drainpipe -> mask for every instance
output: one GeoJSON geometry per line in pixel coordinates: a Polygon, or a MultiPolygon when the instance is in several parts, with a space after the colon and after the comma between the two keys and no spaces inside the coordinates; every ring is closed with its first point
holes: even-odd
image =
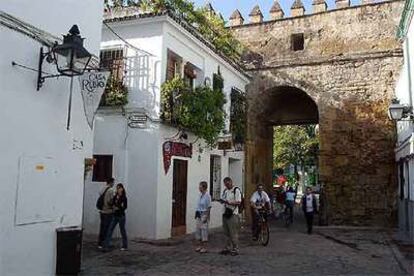
{"type": "Polygon", "coordinates": [[[406,49],[407,65],[408,76],[408,80],[409,88],[408,86],[409,98],[409,104],[412,112],[413,107],[412,88],[411,68],[410,54],[409,41],[409,37],[407,34],[406,39],[406,49]]]}

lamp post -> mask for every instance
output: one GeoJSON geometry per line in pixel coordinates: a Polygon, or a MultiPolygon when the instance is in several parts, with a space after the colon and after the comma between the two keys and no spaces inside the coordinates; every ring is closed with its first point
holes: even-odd
{"type": "Polygon", "coordinates": [[[79,29],[77,25],[73,25],[68,34],[64,36],[62,45],[57,43],[51,48],[49,52],[44,53],[43,48],[41,46],[40,53],[38,73],[37,90],[41,88],[46,78],[51,78],[63,76],[73,77],[74,76],[82,75],[86,69],[90,61],[92,56],[83,46],[83,42],[84,38],[81,37],[79,29]],[[43,61],[46,59],[47,62],[55,64],[59,73],[55,75],[51,75],[43,76],[42,71],[43,61]]]}

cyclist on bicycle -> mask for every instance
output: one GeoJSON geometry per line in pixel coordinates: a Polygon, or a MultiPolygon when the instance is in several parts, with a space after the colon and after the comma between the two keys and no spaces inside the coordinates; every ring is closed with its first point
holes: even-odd
{"type": "Polygon", "coordinates": [[[258,224],[259,220],[263,215],[266,220],[266,214],[270,209],[270,199],[268,195],[264,190],[264,188],[262,184],[258,184],[257,186],[257,190],[253,193],[250,199],[250,203],[252,212],[252,217],[253,221],[252,226],[252,235],[253,240],[257,240],[258,238],[258,224]]]}
{"type": "Polygon", "coordinates": [[[286,211],[288,214],[290,219],[290,223],[293,223],[293,219],[294,205],[295,201],[296,193],[293,188],[294,187],[289,187],[289,188],[286,193],[286,199],[285,203],[286,207],[286,211]]]}

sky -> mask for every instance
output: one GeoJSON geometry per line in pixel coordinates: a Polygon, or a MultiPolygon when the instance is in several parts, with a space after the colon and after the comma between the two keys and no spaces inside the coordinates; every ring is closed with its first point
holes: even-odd
{"type": "MultiPolygon", "coordinates": [[[[235,9],[239,9],[243,16],[246,22],[248,22],[248,15],[255,5],[259,5],[262,12],[265,18],[265,20],[269,18],[268,12],[270,9],[274,1],[272,0],[210,0],[212,1],[204,0],[192,0],[195,4],[199,6],[203,6],[210,1],[216,11],[222,13],[227,22],[230,16],[235,9]]],[[[295,0],[279,0],[279,2],[286,15],[290,15],[290,8],[294,1],[295,0]]],[[[302,0],[305,7],[305,13],[310,13],[307,11],[311,11],[312,0],[302,0]]],[[[335,6],[335,0],[326,0],[329,10],[335,6]]],[[[361,0],[351,0],[351,5],[359,4],[361,0]]]]}

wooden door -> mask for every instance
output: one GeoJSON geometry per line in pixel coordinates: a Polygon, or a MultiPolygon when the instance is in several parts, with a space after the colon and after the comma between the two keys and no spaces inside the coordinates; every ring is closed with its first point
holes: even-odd
{"type": "Polygon", "coordinates": [[[182,235],[186,234],[186,208],[187,186],[187,178],[188,162],[183,160],[173,160],[173,177],[172,214],[172,236],[182,235]]]}

